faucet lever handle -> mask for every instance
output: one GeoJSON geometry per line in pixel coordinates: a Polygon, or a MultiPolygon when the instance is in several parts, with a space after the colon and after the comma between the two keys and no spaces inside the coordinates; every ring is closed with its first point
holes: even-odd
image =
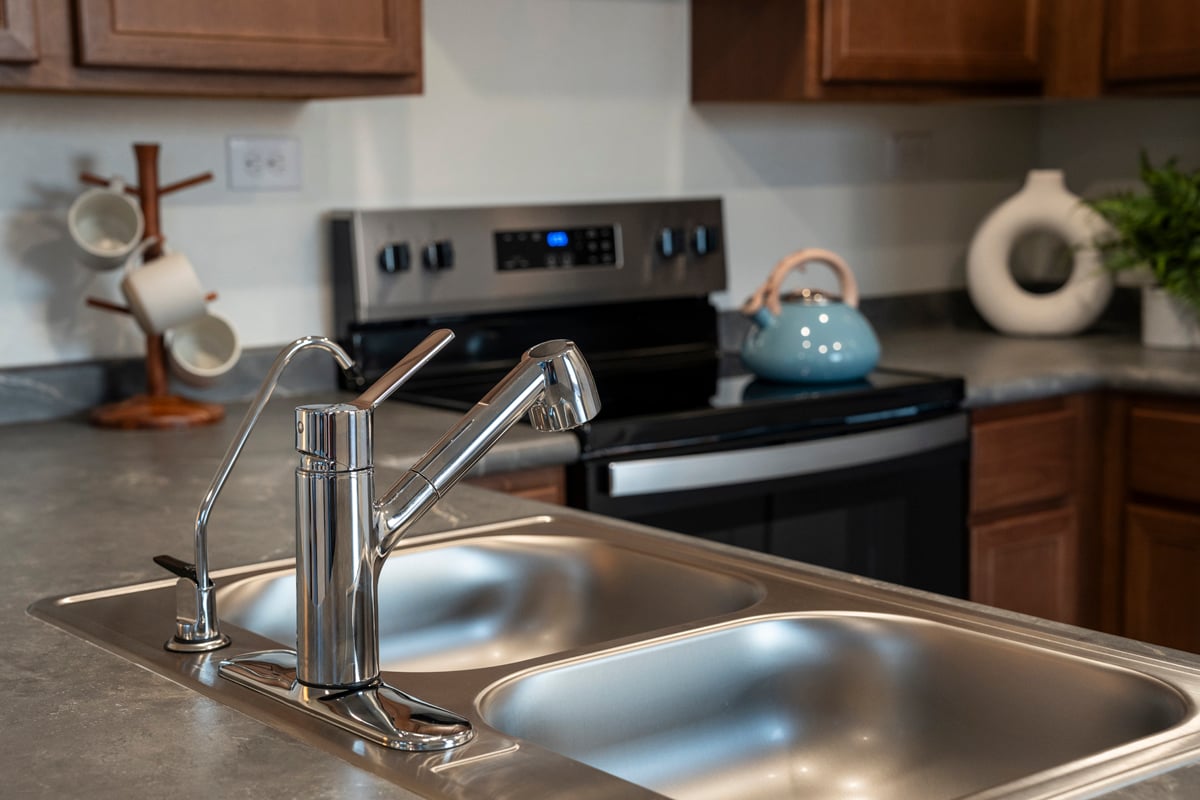
{"type": "Polygon", "coordinates": [[[374,410],[386,399],[418,371],[454,338],[453,332],[447,329],[439,329],[434,331],[398,362],[356,399],[349,404],[361,410],[374,410]]]}
{"type": "Polygon", "coordinates": [[[195,584],[199,585],[199,580],[195,565],[169,555],[157,555],[152,558],[155,563],[178,577],[189,579],[195,584]]]}

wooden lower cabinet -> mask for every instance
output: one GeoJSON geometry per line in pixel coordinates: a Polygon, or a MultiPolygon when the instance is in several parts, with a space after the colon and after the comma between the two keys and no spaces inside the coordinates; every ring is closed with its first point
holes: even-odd
{"type": "Polygon", "coordinates": [[[1124,635],[1157,644],[1200,653],[1200,401],[1194,398],[1142,395],[1124,395],[1113,399],[1107,450],[1104,534],[1106,538],[1104,581],[1109,596],[1106,617],[1111,628],[1124,635]]]}
{"type": "Polygon", "coordinates": [[[1167,510],[1139,504],[1129,504],[1125,517],[1124,616],[1124,636],[1189,651],[1200,652],[1200,513],[1167,510]]]}
{"type": "Polygon", "coordinates": [[[1079,617],[1078,575],[1080,566],[1078,517],[1074,508],[1066,507],[1047,511],[1018,515],[971,527],[971,595],[973,600],[1005,609],[1066,622],[1077,622],[1079,617]]]}
{"type": "Polygon", "coordinates": [[[976,410],[972,416],[972,457],[970,515],[970,597],[977,602],[1071,624],[1093,625],[1097,619],[1098,570],[1094,568],[1100,548],[1097,541],[1083,537],[1094,521],[1097,474],[1095,470],[1101,397],[1096,394],[1080,394],[976,410]]]}
{"type": "Polygon", "coordinates": [[[561,466],[548,466],[482,476],[467,479],[466,483],[528,499],[560,505],[566,504],[565,469],[561,466]]]}

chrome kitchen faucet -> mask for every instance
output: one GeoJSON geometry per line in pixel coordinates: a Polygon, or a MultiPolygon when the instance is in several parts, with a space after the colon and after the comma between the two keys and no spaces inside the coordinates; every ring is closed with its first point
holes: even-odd
{"type": "Polygon", "coordinates": [[[448,749],[471,739],[469,720],[405,694],[381,681],[378,630],[378,578],[386,557],[411,526],[457,483],[503,434],[526,413],[538,431],[563,431],[589,421],[600,409],[590,369],[574,343],[564,340],[550,340],[527,350],[518,364],[379,499],[375,500],[373,458],[373,411],[454,337],[448,329],[435,331],[353,402],[302,406],[296,408],[296,447],[301,459],[296,472],[296,537],[297,649],[251,653],[221,662],[219,674],[391,748],[422,751],[448,749]]]}

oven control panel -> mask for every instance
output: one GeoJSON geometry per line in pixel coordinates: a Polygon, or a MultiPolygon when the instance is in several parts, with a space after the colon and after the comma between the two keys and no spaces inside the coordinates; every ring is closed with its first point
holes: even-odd
{"type": "Polygon", "coordinates": [[[331,214],[335,324],[341,336],[352,326],[453,315],[703,296],[726,289],[722,202],[718,197],[620,202],[420,209],[339,211],[331,214]]]}
{"type": "Polygon", "coordinates": [[[618,267],[620,263],[620,243],[616,225],[590,225],[572,228],[497,231],[494,235],[496,259],[496,268],[500,271],[539,269],[602,267],[618,267]]]}

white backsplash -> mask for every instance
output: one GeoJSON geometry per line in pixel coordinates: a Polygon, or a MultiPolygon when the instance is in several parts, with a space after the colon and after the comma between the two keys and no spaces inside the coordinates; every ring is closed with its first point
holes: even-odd
{"type": "MultiPolygon", "coordinates": [[[[275,345],[307,333],[332,332],[324,212],[343,207],[427,206],[711,195],[725,197],[730,289],[715,300],[724,308],[736,307],[781,256],[800,246],[824,246],[845,255],[868,297],[962,287],[964,251],[985,212],[1018,187],[1026,171],[1044,158],[1088,159],[1069,143],[1093,126],[1121,116],[1119,131],[1108,130],[1103,159],[1135,151],[1142,127],[1125,119],[1126,104],[1094,103],[1084,112],[1017,103],[904,106],[693,106],[688,99],[688,0],[439,0],[425,3],[425,93],[420,96],[297,103],[0,94],[0,312],[7,328],[0,340],[0,368],[140,354],[143,340],[129,320],[84,306],[88,294],[117,299],[115,275],[90,273],[72,263],[64,218],[81,169],[135,179],[131,142],[160,141],[163,182],[212,169],[216,181],[163,199],[163,228],[174,247],[189,254],[206,286],[221,293],[216,307],[236,323],[247,347],[275,345]],[[304,188],[299,192],[245,193],[226,188],[224,138],[231,134],[284,134],[302,142],[304,188]],[[891,178],[886,155],[890,135],[916,131],[931,134],[931,160],[923,176],[891,178]]],[[[1195,131],[1199,102],[1171,101],[1147,122],[1178,140],[1195,131]]]]}

